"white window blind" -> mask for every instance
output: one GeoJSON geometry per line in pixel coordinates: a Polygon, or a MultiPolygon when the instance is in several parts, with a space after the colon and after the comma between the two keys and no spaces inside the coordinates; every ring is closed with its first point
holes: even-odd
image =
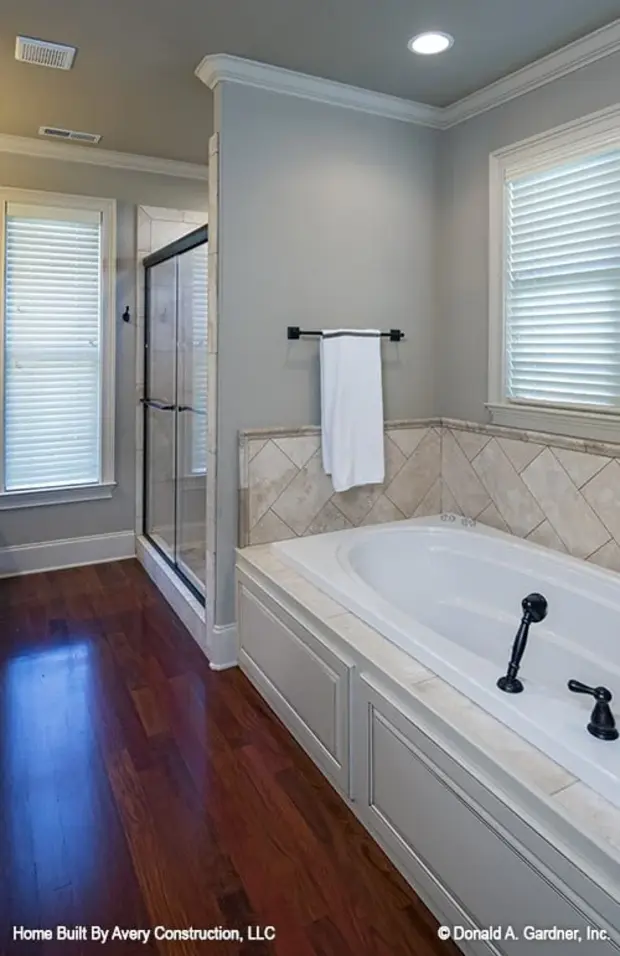
{"type": "Polygon", "coordinates": [[[506,183],[505,286],[505,386],[508,399],[532,403],[620,408],[620,149],[614,149],[511,180],[506,183]]]}
{"type": "Polygon", "coordinates": [[[102,323],[102,214],[94,210],[7,203],[5,218],[4,388],[4,490],[13,491],[86,485],[101,481],[102,323]]]}
{"type": "Polygon", "coordinates": [[[207,419],[206,415],[207,403],[207,330],[208,308],[207,290],[208,278],[208,244],[196,248],[193,255],[192,288],[192,386],[193,404],[199,413],[192,415],[191,474],[198,475],[206,473],[207,455],[207,419]]]}

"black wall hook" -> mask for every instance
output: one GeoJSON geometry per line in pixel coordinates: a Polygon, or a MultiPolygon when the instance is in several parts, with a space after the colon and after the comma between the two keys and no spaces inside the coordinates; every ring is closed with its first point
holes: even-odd
{"type": "Polygon", "coordinates": [[[126,306],[124,311],[122,314],[122,318],[124,322],[129,323],[131,320],[131,316],[129,306],[126,306]]]}

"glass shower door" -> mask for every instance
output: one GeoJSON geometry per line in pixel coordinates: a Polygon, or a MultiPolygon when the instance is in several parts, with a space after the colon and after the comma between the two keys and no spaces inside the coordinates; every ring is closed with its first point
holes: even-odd
{"type": "Polygon", "coordinates": [[[146,305],[145,328],[144,467],[144,533],[200,601],[205,599],[206,556],[207,380],[207,295],[208,231],[205,226],[145,258],[146,305]]]}
{"type": "Polygon", "coordinates": [[[175,458],[176,438],[176,360],[177,316],[177,264],[174,258],[150,267],[147,288],[147,334],[145,364],[145,473],[145,531],[170,561],[175,560],[176,468],[175,458]]]}
{"type": "Polygon", "coordinates": [[[178,261],[177,377],[177,509],[176,561],[183,573],[200,590],[204,593],[206,558],[207,375],[207,280],[208,244],[204,243],[180,255],[178,261]]]}

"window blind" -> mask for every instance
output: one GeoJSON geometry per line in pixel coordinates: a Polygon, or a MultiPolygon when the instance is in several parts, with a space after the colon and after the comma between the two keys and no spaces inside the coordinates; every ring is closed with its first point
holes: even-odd
{"type": "Polygon", "coordinates": [[[208,281],[208,244],[196,248],[192,263],[192,385],[193,405],[201,412],[192,416],[191,463],[192,474],[198,475],[206,473],[207,455],[207,419],[206,415],[207,403],[207,329],[208,307],[207,291],[208,281]]]}
{"type": "Polygon", "coordinates": [[[7,491],[84,485],[99,482],[101,473],[101,369],[102,311],[101,214],[90,210],[24,206],[8,203],[6,211],[5,230],[4,387],[4,483],[7,491]]]}
{"type": "Polygon", "coordinates": [[[507,398],[543,404],[611,407],[620,407],[620,149],[615,149],[508,181],[506,188],[505,282],[506,384],[507,398]]]}

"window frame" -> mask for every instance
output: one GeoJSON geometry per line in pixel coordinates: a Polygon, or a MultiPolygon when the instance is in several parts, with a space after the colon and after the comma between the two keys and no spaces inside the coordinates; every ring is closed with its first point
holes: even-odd
{"type": "Polygon", "coordinates": [[[488,400],[486,404],[493,424],[529,430],[601,440],[620,441],[620,409],[593,410],[587,406],[549,405],[508,398],[506,388],[505,241],[507,180],[542,171],[609,148],[620,147],[620,103],[614,106],[492,152],[489,158],[489,231],[488,400]]]}
{"type": "Polygon", "coordinates": [[[12,509],[92,500],[111,497],[116,486],[115,477],[115,383],[116,347],[116,200],[34,190],[0,188],[0,511],[12,509]],[[6,210],[8,202],[34,206],[52,206],[70,209],[84,209],[101,213],[101,291],[102,295],[101,374],[101,427],[100,432],[101,472],[99,481],[88,485],[62,486],[58,488],[6,491],[4,484],[4,386],[5,362],[6,210]]]}

